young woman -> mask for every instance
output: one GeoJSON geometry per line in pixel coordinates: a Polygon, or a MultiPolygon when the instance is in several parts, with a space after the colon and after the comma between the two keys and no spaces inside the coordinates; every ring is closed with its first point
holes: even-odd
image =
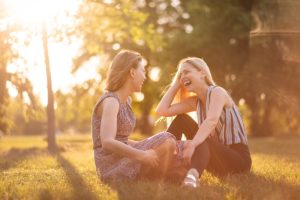
{"type": "Polygon", "coordinates": [[[145,69],[143,64],[141,55],[135,51],[123,50],[115,56],[110,66],[107,77],[107,83],[106,90],[94,107],[92,115],[92,133],[95,163],[98,175],[104,181],[132,179],[145,175],[152,171],[164,173],[168,166],[170,159],[173,155],[176,143],[175,138],[172,134],[165,132],[157,134],[140,142],[129,140],[128,137],[132,132],[135,125],[135,118],[131,106],[131,100],[130,95],[134,92],[139,92],[145,79],[145,69]]]}
{"type": "Polygon", "coordinates": [[[241,116],[236,105],[226,91],[221,86],[216,86],[212,78],[208,65],[202,59],[195,57],[189,57],[180,61],[177,73],[170,87],[164,95],[157,108],[157,113],[162,116],[177,116],[173,121],[167,131],[175,135],[178,140],[184,132],[188,140],[185,142],[183,150],[183,162],[190,167],[182,184],[196,188],[199,184],[198,179],[205,169],[219,176],[223,176],[232,173],[249,172],[252,163],[247,143],[247,139],[245,130],[241,116]],[[184,114],[193,111],[197,111],[198,124],[187,115],[184,114]],[[179,101],[174,103],[175,97],[179,97],[179,101]]]}

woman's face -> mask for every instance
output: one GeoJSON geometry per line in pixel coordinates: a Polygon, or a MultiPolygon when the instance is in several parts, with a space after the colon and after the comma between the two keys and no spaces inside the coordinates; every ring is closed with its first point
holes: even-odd
{"type": "Polygon", "coordinates": [[[204,76],[200,68],[198,69],[186,62],[184,63],[183,63],[179,69],[180,76],[179,79],[181,85],[190,92],[196,91],[195,90],[195,88],[200,85],[205,83],[204,80],[204,76]]]}
{"type": "Polygon", "coordinates": [[[133,78],[132,81],[133,79],[133,87],[135,92],[140,92],[142,88],[142,86],[146,78],[145,70],[145,66],[143,62],[141,60],[138,65],[136,69],[134,67],[132,70],[132,74],[131,74],[133,78]]]}

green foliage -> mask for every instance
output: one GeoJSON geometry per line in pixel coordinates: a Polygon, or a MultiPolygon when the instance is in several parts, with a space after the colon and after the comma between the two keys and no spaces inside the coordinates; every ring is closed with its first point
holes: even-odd
{"type": "Polygon", "coordinates": [[[282,1],[274,2],[270,2],[266,1],[261,4],[254,10],[257,14],[257,20],[260,25],[251,36],[251,50],[250,54],[251,58],[249,65],[243,74],[244,80],[241,87],[249,92],[244,97],[252,112],[251,121],[252,131],[254,135],[259,135],[279,133],[292,133],[299,132],[300,127],[298,119],[300,114],[296,106],[300,101],[298,93],[300,85],[296,78],[300,75],[299,64],[299,60],[296,55],[299,54],[299,43],[300,45],[299,34],[295,34],[295,30],[300,30],[297,16],[299,14],[297,9],[300,5],[298,2],[286,2],[282,1]]]}
{"type": "Polygon", "coordinates": [[[94,80],[89,80],[82,84],[73,87],[70,93],[64,94],[59,91],[55,94],[56,103],[57,107],[56,112],[56,122],[58,130],[64,131],[70,129],[74,129],[79,132],[85,132],[85,133],[90,131],[90,123],[92,110],[94,105],[99,97],[100,92],[97,82],[93,81],[94,80]]]}
{"type": "MultiPolygon", "coordinates": [[[[13,57],[12,52],[12,46],[11,48],[12,43],[11,43],[9,35],[10,35],[11,31],[9,28],[3,30],[1,27],[0,32],[0,51],[1,49],[0,58],[0,131],[6,133],[9,128],[9,123],[7,119],[5,119],[6,111],[6,106],[8,95],[8,93],[6,87],[6,82],[8,78],[8,76],[6,68],[8,63],[12,58],[13,57]]],[[[1,21],[1,16],[0,19],[1,21]]]]}
{"type": "Polygon", "coordinates": [[[18,93],[23,101],[23,94],[28,95],[28,97],[31,102],[31,108],[36,109],[37,105],[36,98],[33,93],[33,89],[30,80],[22,72],[8,73],[7,70],[8,65],[19,57],[18,52],[14,45],[22,42],[26,43],[26,40],[20,42],[18,38],[16,33],[23,33],[23,36],[28,36],[22,26],[21,26],[16,23],[8,23],[4,20],[10,21],[1,15],[0,20],[1,27],[0,28],[0,48],[1,52],[0,57],[0,131],[4,133],[9,133],[12,126],[14,126],[13,121],[9,118],[7,118],[7,107],[9,103],[10,99],[9,100],[8,93],[7,82],[9,82],[16,87],[18,93]]]}
{"type": "MultiPolygon", "coordinates": [[[[142,102],[133,101],[133,107],[137,117],[137,131],[148,134],[153,132],[153,109],[160,99],[163,91],[170,82],[179,60],[188,56],[204,57],[210,67],[215,81],[220,85],[229,90],[236,103],[241,99],[245,99],[245,104],[241,110],[250,133],[257,136],[274,134],[291,133],[298,133],[300,129],[300,112],[296,109],[300,102],[298,92],[300,88],[298,77],[300,72],[298,55],[300,51],[299,35],[285,35],[253,36],[249,31],[259,29],[268,30],[275,29],[296,31],[300,30],[299,25],[298,9],[299,3],[290,1],[249,0],[251,1],[231,0],[218,1],[214,0],[200,0],[180,1],[180,5],[173,1],[153,0],[149,1],[137,1],[119,0],[110,2],[106,1],[83,1],[76,16],[76,26],[71,26],[67,24],[60,24],[50,33],[51,39],[72,42],[74,35],[82,40],[82,47],[79,55],[74,60],[74,72],[93,56],[101,58],[99,73],[103,79],[99,82],[91,79],[86,83],[74,86],[71,92],[67,94],[56,92],[56,122],[59,130],[65,130],[73,128],[81,132],[89,131],[91,110],[97,99],[103,92],[104,80],[108,64],[119,49],[127,48],[138,51],[147,59],[149,72],[155,66],[160,67],[161,73],[159,83],[148,78],[143,87],[144,98],[142,102]]],[[[22,73],[16,74],[7,74],[7,64],[19,56],[11,46],[19,42],[26,44],[30,43],[32,37],[40,34],[35,30],[28,28],[11,25],[0,27],[0,131],[5,132],[28,132],[37,133],[44,132],[45,115],[42,118],[38,100],[32,95],[32,87],[30,83],[22,73]],[[6,83],[9,81],[15,85],[21,97],[25,92],[30,97],[32,108],[24,105],[21,113],[14,109],[15,114],[11,114],[11,105],[8,98],[6,83]],[[15,35],[19,32],[26,35],[26,39],[18,42],[15,35]],[[34,118],[29,118],[23,115],[31,112],[39,114],[34,118]],[[28,127],[37,127],[33,131],[28,127]],[[32,111],[35,106],[38,110],[32,111]]]]}
{"type": "Polygon", "coordinates": [[[16,98],[14,99],[10,99],[6,107],[6,118],[8,121],[7,123],[10,125],[7,133],[12,134],[36,135],[40,134],[44,134],[46,130],[46,116],[45,111],[41,105],[36,105],[36,108],[34,109],[33,110],[31,105],[24,104],[20,99],[21,98],[16,98]]]}
{"type": "MultiPolygon", "coordinates": [[[[84,39],[82,50],[82,55],[75,59],[74,64],[74,71],[85,61],[94,56],[99,56],[108,55],[109,60],[116,54],[118,47],[128,49],[132,49],[140,52],[147,60],[149,66],[157,64],[153,58],[159,54],[158,50],[161,49],[164,44],[163,35],[156,34],[155,23],[149,16],[154,13],[145,12],[138,8],[136,4],[131,1],[122,0],[120,1],[116,1],[111,4],[106,4],[101,2],[93,3],[90,2],[82,4],[78,16],[79,23],[77,29],[78,35],[84,39]]],[[[142,102],[139,108],[142,113],[140,122],[144,125],[142,130],[146,133],[151,133],[152,128],[149,124],[148,116],[154,103],[158,100],[157,90],[150,85],[152,81],[147,81],[143,90],[145,94],[145,101],[142,102]]],[[[102,65],[103,70],[102,75],[106,73],[107,66],[102,65]]]]}

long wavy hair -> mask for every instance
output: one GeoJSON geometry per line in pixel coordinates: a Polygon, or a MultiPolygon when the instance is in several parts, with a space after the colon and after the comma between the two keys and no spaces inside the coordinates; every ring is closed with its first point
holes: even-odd
{"type": "MultiPolygon", "coordinates": [[[[177,68],[177,71],[173,79],[173,82],[178,79],[180,79],[180,71],[179,73],[180,68],[184,63],[188,63],[189,64],[193,67],[198,70],[201,69],[205,76],[205,82],[209,85],[216,85],[213,79],[209,68],[207,64],[203,59],[196,57],[188,57],[181,60],[180,61],[177,68]]],[[[181,87],[178,91],[174,99],[174,102],[179,102],[191,96],[194,96],[195,94],[190,93],[183,87],[181,87]]]]}
{"type": "Polygon", "coordinates": [[[121,50],[113,59],[109,67],[108,74],[107,72],[106,86],[105,90],[110,91],[115,91],[121,88],[125,83],[128,77],[131,68],[137,68],[140,61],[141,63],[142,59],[142,56],[137,52],[129,50],[121,50]]]}

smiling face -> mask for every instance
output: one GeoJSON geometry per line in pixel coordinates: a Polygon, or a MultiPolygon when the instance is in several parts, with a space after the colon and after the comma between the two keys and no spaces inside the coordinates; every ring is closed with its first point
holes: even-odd
{"type": "Polygon", "coordinates": [[[134,92],[140,92],[142,88],[142,86],[146,78],[145,70],[145,66],[143,62],[141,61],[140,61],[137,66],[136,68],[132,68],[130,72],[130,74],[132,78],[132,83],[134,90],[134,92]]]}
{"type": "Polygon", "coordinates": [[[196,91],[195,90],[195,88],[202,84],[206,84],[204,78],[205,77],[201,69],[195,66],[188,62],[183,62],[185,63],[182,63],[179,69],[179,80],[182,86],[188,90],[190,92],[196,91]]]}

